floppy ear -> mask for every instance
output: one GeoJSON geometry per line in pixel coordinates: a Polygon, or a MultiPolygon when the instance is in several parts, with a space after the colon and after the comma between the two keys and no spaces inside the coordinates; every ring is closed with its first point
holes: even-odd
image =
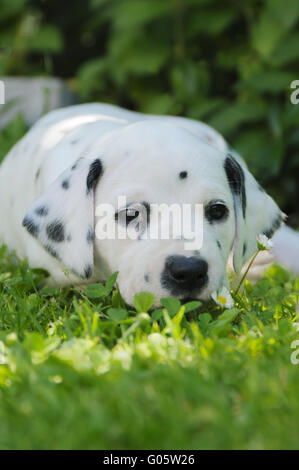
{"type": "Polygon", "coordinates": [[[273,237],[274,232],[279,228],[283,221],[284,215],[273,200],[261,187],[249,171],[245,167],[240,165],[236,159],[229,154],[224,161],[224,167],[229,185],[234,198],[235,224],[235,238],[233,248],[233,263],[235,271],[239,273],[246,262],[257,251],[257,235],[264,234],[269,238],[273,237]]]}
{"type": "Polygon", "coordinates": [[[103,171],[101,161],[97,159],[93,161],[81,158],[71,167],[66,170],[48,187],[46,191],[30,208],[23,221],[23,225],[32,236],[36,238],[51,255],[56,258],[67,268],[79,277],[86,279],[91,277],[94,264],[93,254],[94,236],[94,189],[103,171]]]}

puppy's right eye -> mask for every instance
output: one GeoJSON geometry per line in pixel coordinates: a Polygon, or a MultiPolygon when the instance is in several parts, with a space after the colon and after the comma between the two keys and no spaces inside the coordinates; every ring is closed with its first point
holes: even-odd
{"type": "Polygon", "coordinates": [[[125,212],[126,219],[126,223],[127,225],[131,222],[138,218],[140,213],[139,210],[134,209],[130,208],[128,208],[125,212]]]}
{"type": "Polygon", "coordinates": [[[125,226],[128,226],[130,222],[132,222],[136,219],[138,218],[140,213],[138,209],[132,208],[131,207],[122,210],[115,214],[115,220],[125,226]]]}

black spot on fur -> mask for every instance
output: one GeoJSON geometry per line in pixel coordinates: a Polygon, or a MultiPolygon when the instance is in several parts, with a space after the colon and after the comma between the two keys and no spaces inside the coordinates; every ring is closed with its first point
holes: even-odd
{"type": "Polygon", "coordinates": [[[58,220],[55,221],[47,225],[46,230],[49,239],[55,242],[63,242],[65,239],[64,227],[62,223],[58,220]]]}
{"type": "Polygon", "coordinates": [[[271,238],[276,231],[281,225],[283,220],[283,218],[281,214],[280,213],[277,217],[272,223],[271,227],[263,231],[263,234],[267,236],[269,238],[271,238]]]}
{"type": "Polygon", "coordinates": [[[37,237],[38,234],[40,230],[39,226],[29,217],[27,215],[23,220],[22,224],[33,237],[37,237]]]}
{"type": "Polygon", "coordinates": [[[65,179],[62,183],[62,185],[61,185],[63,189],[68,190],[70,186],[69,180],[65,179]]]}
{"type": "Polygon", "coordinates": [[[76,169],[81,158],[78,158],[77,160],[71,168],[71,170],[75,170],[76,169]]]}
{"type": "Polygon", "coordinates": [[[89,227],[86,238],[87,239],[87,243],[89,244],[93,244],[94,240],[94,231],[92,227],[89,227]]]}
{"type": "Polygon", "coordinates": [[[150,277],[148,273],[144,275],[144,279],[146,282],[150,282],[150,277]]]}
{"type": "Polygon", "coordinates": [[[219,249],[223,248],[222,247],[221,244],[219,240],[216,241],[218,242],[216,242],[219,249]]]}
{"type": "Polygon", "coordinates": [[[59,259],[59,256],[57,252],[51,245],[47,244],[46,246],[45,244],[45,248],[48,253],[54,257],[54,258],[59,259]]]}
{"type": "Polygon", "coordinates": [[[242,251],[243,258],[245,256],[247,249],[247,245],[245,242],[243,245],[243,253],[242,251]]]}
{"type": "Polygon", "coordinates": [[[41,217],[46,217],[48,215],[49,211],[48,207],[46,206],[42,206],[38,207],[35,211],[36,214],[41,217]]]}
{"type": "Polygon", "coordinates": [[[188,174],[188,173],[187,171],[183,171],[179,173],[179,178],[182,179],[183,179],[187,178],[188,174]]]}
{"type": "Polygon", "coordinates": [[[142,204],[146,210],[146,221],[147,225],[149,224],[150,220],[150,204],[148,202],[144,201],[143,200],[142,204]]]}
{"type": "Polygon", "coordinates": [[[103,172],[103,167],[100,159],[95,159],[90,166],[89,171],[87,178],[87,194],[89,194],[94,188],[103,172]]]}
{"type": "Polygon", "coordinates": [[[41,169],[39,168],[36,173],[35,177],[35,181],[37,181],[40,175],[41,169]]]}
{"type": "Polygon", "coordinates": [[[70,142],[72,144],[70,145],[75,145],[79,140],[80,139],[75,139],[70,142]]]}
{"type": "Polygon", "coordinates": [[[239,163],[230,155],[225,159],[224,167],[230,188],[234,196],[239,196],[242,208],[243,217],[245,218],[246,212],[246,200],[245,179],[245,175],[239,163]]]}
{"type": "Polygon", "coordinates": [[[89,265],[85,267],[84,272],[84,278],[88,279],[89,278],[91,277],[92,273],[92,266],[89,265]]]}

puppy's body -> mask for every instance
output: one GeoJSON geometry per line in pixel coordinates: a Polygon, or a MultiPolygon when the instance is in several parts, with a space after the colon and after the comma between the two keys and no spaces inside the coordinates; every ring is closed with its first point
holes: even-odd
{"type": "MultiPolygon", "coordinates": [[[[217,188],[209,197],[219,194],[230,206],[230,218],[238,202],[233,183],[225,179],[225,156],[229,151],[228,145],[218,133],[205,124],[183,118],[143,115],[105,104],[89,104],[76,106],[55,111],[42,118],[9,153],[0,168],[0,240],[22,258],[27,257],[32,267],[43,267],[49,271],[53,283],[60,285],[73,283],[92,282],[105,279],[114,270],[120,270],[119,278],[124,287],[126,300],[131,303],[133,294],[138,290],[152,290],[159,296],[167,295],[167,290],[157,277],[163,269],[164,258],[173,254],[185,255],[184,249],[172,240],[161,252],[161,256],[144,276],[127,264],[134,251],[128,241],[120,245],[95,241],[94,251],[90,246],[82,247],[86,230],[94,229],[94,213],[96,205],[100,202],[115,204],[113,197],[135,187],[134,200],[150,199],[154,202],[174,203],[176,198],[180,203],[197,201],[196,188],[203,188],[198,200],[205,202],[210,187],[217,188]],[[93,161],[102,163],[94,165],[97,173],[94,183],[94,200],[86,191],[84,178],[90,179],[93,161]],[[63,238],[57,230],[48,242],[49,225],[63,220],[63,238]],[[186,167],[191,177],[184,187],[174,176],[186,167]],[[169,178],[169,187],[162,191],[159,200],[155,195],[169,178]],[[33,209],[23,227],[22,222],[31,205],[33,209]],[[198,187],[191,171],[200,177],[198,187]],[[168,169],[173,167],[177,173],[167,175],[168,169]],[[149,285],[142,278],[155,278],[149,285]],[[97,183],[103,169],[103,182],[97,183]],[[70,268],[68,275],[64,273],[64,267],[70,268]],[[53,212],[51,221],[47,211],[53,212]],[[146,190],[152,186],[153,194],[146,190]],[[129,258],[124,257],[124,252],[128,253],[129,258]],[[132,168],[131,175],[127,167],[132,168]]],[[[210,258],[209,277],[210,288],[199,298],[208,298],[211,291],[219,287],[220,282],[224,283],[226,259],[233,243],[233,225],[229,218],[228,225],[217,228],[206,237],[207,251],[210,258]],[[208,246],[212,238],[221,246],[219,254],[210,255],[216,249],[208,246]]],[[[250,218],[261,217],[253,231],[274,230],[280,225],[281,218],[278,208],[268,196],[264,195],[251,175],[246,173],[247,196],[254,192],[254,197],[265,198],[260,209],[268,212],[265,216],[254,214],[258,207],[247,205],[247,221],[243,215],[245,227],[238,231],[250,230],[250,218]]],[[[239,265],[244,264],[254,247],[255,234],[251,240],[243,240],[239,248],[239,265]]],[[[151,241],[143,241],[136,245],[138,251],[142,245],[151,259],[161,249],[151,241]]],[[[243,163],[241,173],[248,171],[243,163]]],[[[206,223],[207,231],[212,230],[206,223]]]]}

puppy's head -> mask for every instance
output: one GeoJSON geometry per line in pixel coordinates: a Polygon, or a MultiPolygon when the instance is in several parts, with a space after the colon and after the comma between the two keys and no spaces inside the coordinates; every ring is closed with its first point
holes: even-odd
{"type": "MultiPolygon", "coordinates": [[[[127,303],[132,304],[135,292],[152,291],[158,299],[171,295],[181,299],[192,298],[206,300],[210,298],[212,292],[227,283],[226,267],[229,255],[233,249],[234,270],[238,271],[256,250],[256,236],[263,232],[270,238],[282,222],[281,212],[272,199],[265,193],[245,167],[230,155],[225,155],[211,146],[202,143],[197,137],[186,130],[164,122],[144,121],[129,125],[119,130],[99,145],[95,145],[88,157],[80,159],[60,176],[30,209],[24,220],[23,224],[30,233],[39,240],[50,255],[57,258],[60,268],[66,267],[80,279],[90,280],[101,279],[115,271],[119,271],[118,282],[122,294],[127,303]],[[162,203],[168,207],[201,204],[203,209],[203,242],[201,248],[191,250],[184,237],[184,226],[181,233],[164,238],[153,236],[153,225],[157,223],[153,208],[160,207],[162,203]],[[105,210],[105,226],[110,236],[103,237],[103,206],[105,210]]],[[[173,225],[171,214],[167,225],[173,225]]]]}

